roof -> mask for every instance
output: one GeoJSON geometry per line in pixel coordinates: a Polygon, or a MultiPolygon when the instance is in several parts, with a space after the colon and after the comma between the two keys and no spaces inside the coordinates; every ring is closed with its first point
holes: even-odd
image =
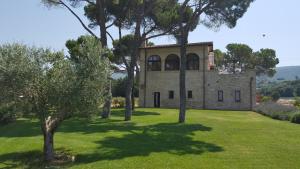
{"type": "MultiPolygon", "coordinates": [[[[148,49],[163,48],[167,48],[176,47],[180,47],[180,45],[178,44],[168,44],[164,45],[158,45],[152,46],[142,47],[139,49],[148,49]]],[[[197,43],[188,43],[187,46],[213,46],[213,42],[199,42],[197,43]]]]}

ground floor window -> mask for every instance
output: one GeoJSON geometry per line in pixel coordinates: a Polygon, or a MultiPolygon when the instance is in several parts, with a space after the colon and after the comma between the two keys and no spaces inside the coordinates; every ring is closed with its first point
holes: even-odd
{"type": "Polygon", "coordinates": [[[193,98],[192,91],[190,89],[188,92],[188,99],[192,99],[193,98]]]}
{"type": "Polygon", "coordinates": [[[239,90],[235,90],[235,101],[237,102],[241,102],[241,91],[239,90]]]}
{"type": "Polygon", "coordinates": [[[169,99],[174,99],[174,91],[169,91],[169,99]]]}
{"type": "Polygon", "coordinates": [[[219,102],[223,102],[223,90],[218,90],[218,100],[219,102]]]}

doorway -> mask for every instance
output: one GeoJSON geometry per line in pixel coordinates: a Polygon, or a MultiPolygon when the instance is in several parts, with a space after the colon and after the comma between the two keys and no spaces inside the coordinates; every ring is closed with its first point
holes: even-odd
{"type": "Polygon", "coordinates": [[[160,106],[160,92],[154,92],[154,107],[159,108],[160,106]]]}

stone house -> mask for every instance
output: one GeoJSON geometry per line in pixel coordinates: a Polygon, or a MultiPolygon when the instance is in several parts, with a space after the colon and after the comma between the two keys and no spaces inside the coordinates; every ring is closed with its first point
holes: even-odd
{"type": "MultiPolygon", "coordinates": [[[[242,73],[230,74],[221,74],[212,68],[214,68],[213,42],[203,42],[201,43],[190,43],[187,47],[187,67],[186,76],[187,108],[208,109],[241,110],[251,110],[255,104],[256,84],[255,80],[256,78],[255,71],[251,70],[242,73]]],[[[140,48],[139,65],[140,63],[139,90],[139,103],[140,107],[152,107],[175,108],[179,108],[179,79],[180,57],[180,46],[175,44],[173,45],[162,45],[140,48]]]]}

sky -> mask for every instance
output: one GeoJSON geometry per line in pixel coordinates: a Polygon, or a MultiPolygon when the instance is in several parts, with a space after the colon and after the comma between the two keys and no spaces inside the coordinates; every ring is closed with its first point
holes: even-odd
{"type": "MultiPolygon", "coordinates": [[[[300,55],[298,51],[298,46],[300,49],[300,12],[299,8],[300,4],[300,0],[285,0],[284,2],[280,0],[256,0],[250,7],[247,12],[238,22],[236,27],[232,29],[223,26],[217,31],[211,30],[200,24],[195,31],[190,34],[189,38],[189,42],[199,42],[214,41],[214,49],[220,49],[224,51],[227,44],[232,43],[244,43],[249,45],[255,52],[262,48],[271,48],[276,50],[280,63],[278,66],[293,66],[300,65],[300,55]]],[[[0,44],[11,43],[16,42],[34,46],[51,48],[55,50],[66,50],[65,46],[65,42],[70,39],[75,39],[81,35],[87,34],[73,15],[63,8],[48,8],[41,4],[41,0],[1,0],[0,11],[0,44]]],[[[151,40],[156,44],[166,44],[175,43],[174,39],[170,37],[162,37],[151,40]]],[[[88,23],[83,14],[82,7],[75,10],[85,23],[88,23]]],[[[117,30],[111,29],[111,34],[117,38],[117,30]]],[[[99,34],[96,30],[95,33],[99,34]]]]}

